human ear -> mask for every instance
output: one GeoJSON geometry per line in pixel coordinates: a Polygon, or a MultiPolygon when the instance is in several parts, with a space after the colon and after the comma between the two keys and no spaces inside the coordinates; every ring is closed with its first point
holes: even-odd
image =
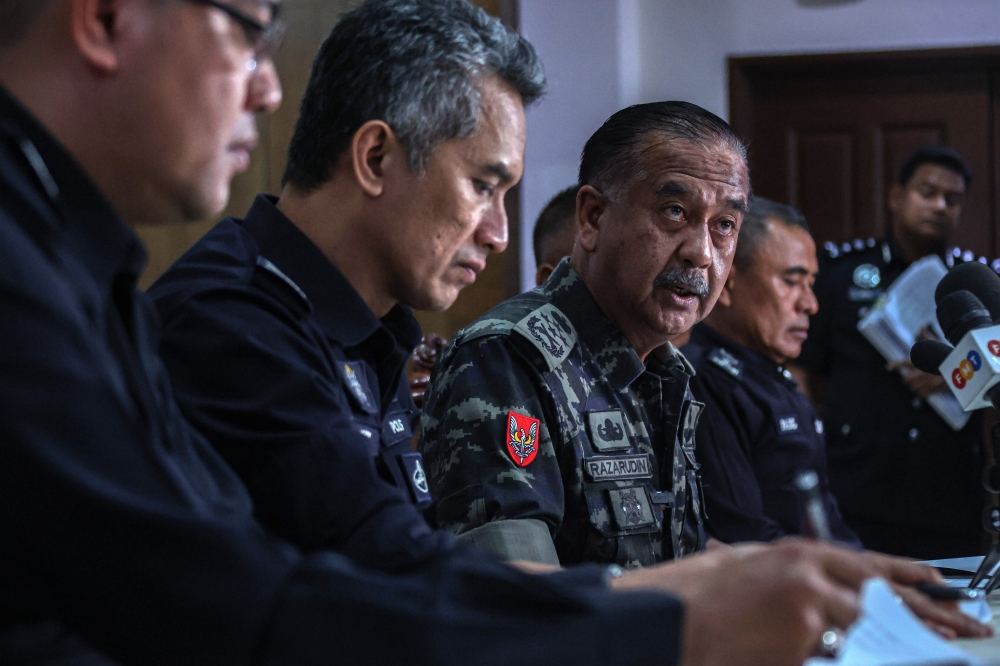
{"type": "Polygon", "coordinates": [[[607,207],[608,202],[606,197],[590,185],[583,185],[577,193],[576,219],[578,244],[587,252],[595,252],[602,217],[607,207]]]}
{"type": "Polygon", "coordinates": [[[383,120],[372,120],[363,124],[355,133],[350,146],[351,165],[355,179],[365,193],[372,197],[379,197],[384,190],[387,171],[398,160],[402,160],[402,147],[393,131],[383,120]]]}
{"type": "Polygon", "coordinates": [[[70,29],[73,42],[80,55],[90,66],[104,73],[115,73],[120,65],[117,49],[117,38],[120,33],[123,15],[132,6],[125,0],[71,0],[70,29]]]}
{"type": "Polygon", "coordinates": [[[729,275],[717,301],[717,307],[720,305],[727,308],[732,306],[733,302],[733,294],[734,284],[737,278],[736,273],[737,272],[734,266],[730,271],[729,275]]]}

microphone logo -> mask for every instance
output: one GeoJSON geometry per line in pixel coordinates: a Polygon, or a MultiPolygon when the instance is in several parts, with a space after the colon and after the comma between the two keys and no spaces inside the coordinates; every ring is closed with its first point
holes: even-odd
{"type": "Polygon", "coordinates": [[[961,389],[965,388],[968,381],[972,379],[976,371],[980,370],[982,366],[982,359],[978,353],[974,350],[970,350],[966,358],[961,361],[958,366],[952,373],[952,381],[956,388],[961,389]]]}
{"type": "MultiPolygon", "coordinates": [[[[963,359],[953,371],[951,377],[953,385],[959,390],[964,389],[967,384],[982,367],[982,358],[978,352],[974,349],[969,351],[965,359],[963,359]]],[[[1000,358],[1000,340],[994,339],[987,342],[987,348],[992,355],[1000,358]]]]}

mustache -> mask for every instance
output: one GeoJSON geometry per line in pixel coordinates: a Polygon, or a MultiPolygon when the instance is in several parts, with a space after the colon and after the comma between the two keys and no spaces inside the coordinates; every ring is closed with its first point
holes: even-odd
{"type": "Polygon", "coordinates": [[[706,298],[710,292],[708,283],[702,272],[696,269],[671,268],[661,272],[653,281],[654,287],[678,287],[694,294],[701,298],[706,298]]]}

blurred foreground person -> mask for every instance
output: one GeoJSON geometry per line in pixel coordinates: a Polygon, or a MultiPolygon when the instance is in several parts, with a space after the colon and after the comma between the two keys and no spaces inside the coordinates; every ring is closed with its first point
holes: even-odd
{"type": "MultiPolygon", "coordinates": [[[[460,549],[440,553],[398,575],[365,572],[335,553],[304,554],[256,524],[245,488],[214,451],[181,417],[156,352],[157,326],[150,302],[133,287],[145,253],[122,219],[156,223],[201,218],[223,207],[232,173],[244,167],[253,135],[253,111],[272,111],[281,94],[269,57],[280,33],[271,4],[133,0],[1,0],[0,5],[0,442],[0,583],[4,590],[4,612],[0,618],[0,663],[65,664],[279,664],[378,663],[405,658],[411,663],[551,663],[556,656],[584,664],[622,663],[799,663],[828,624],[844,625],[856,617],[856,588],[866,576],[883,575],[905,583],[934,577],[930,570],[893,559],[853,555],[827,547],[795,543],[764,549],[734,549],[614,579],[612,588],[645,588],[643,594],[608,592],[602,567],[533,577],[460,549]]],[[[951,622],[937,606],[923,609],[951,622]]]]}
{"type": "Polygon", "coordinates": [[[949,267],[974,258],[971,253],[948,249],[949,238],[959,223],[966,190],[971,182],[971,171],[959,154],[945,147],[932,146],[919,149],[906,160],[889,194],[892,226],[884,238],[826,246],[815,288],[819,310],[811,319],[809,334],[798,362],[807,369],[813,401],[822,405],[831,486],[846,521],[865,546],[878,551],[924,559],[966,556],[981,552],[983,495],[980,484],[981,460],[981,420],[977,414],[957,433],[924,401],[929,394],[948,390],[941,376],[924,374],[908,363],[893,368],[856,327],[873,303],[915,260],[937,253],[949,267]]]}
{"type": "Polygon", "coordinates": [[[798,475],[809,470],[817,472],[833,538],[851,545],[860,545],[855,535],[844,525],[835,499],[829,490],[822,422],[784,365],[798,356],[809,329],[809,316],[816,314],[817,302],[811,288],[817,272],[816,249],[803,216],[793,208],[756,196],[741,227],[732,267],[717,304],[704,322],[694,327],[691,342],[682,349],[697,372],[692,381],[692,393],[706,405],[696,432],[710,533],[724,542],[767,541],[802,533],[804,498],[794,483],[798,475]]]}

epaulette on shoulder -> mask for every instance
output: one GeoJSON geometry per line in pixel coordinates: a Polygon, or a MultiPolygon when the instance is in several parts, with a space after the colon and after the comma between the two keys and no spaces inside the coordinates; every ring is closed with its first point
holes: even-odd
{"type": "Polygon", "coordinates": [[[741,379],[743,372],[743,363],[725,348],[721,347],[715,347],[709,354],[707,358],[708,361],[736,379],[741,379]]]}
{"type": "Polygon", "coordinates": [[[262,256],[258,256],[252,281],[256,285],[287,306],[301,318],[312,311],[312,305],[304,291],[271,261],[262,256]]]}
{"type": "Polygon", "coordinates": [[[853,253],[868,249],[874,248],[878,242],[873,238],[864,239],[856,237],[853,241],[840,243],[828,242],[824,243],[824,249],[829,260],[847,256],[853,253]]]}
{"type": "Polygon", "coordinates": [[[1000,275],[1000,259],[989,260],[984,256],[977,257],[971,250],[965,250],[955,247],[945,252],[945,263],[948,269],[960,264],[976,261],[982,264],[989,266],[1000,275]]]}
{"type": "Polygon", "coordinates": [[[540,353],[539,365],[543,363],[550,371],[561,365],[577,342],[577,334],[572,323],[557,307],[543,300],[532,298],[532,291],[503,303],[457,333],[452,343],[455,348],[486,337],[516,335],[525,340],[540,353]]]}

